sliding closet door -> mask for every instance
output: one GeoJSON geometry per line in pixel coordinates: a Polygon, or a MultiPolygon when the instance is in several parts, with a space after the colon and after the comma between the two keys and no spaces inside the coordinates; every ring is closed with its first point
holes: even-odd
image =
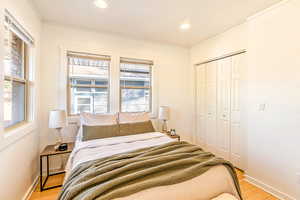
{"type": "Polygon", "coordinates": [[[217,89],[217,62],[212,62],[207,64],[206,65],[206,144],[207,150],[213,152],[213,153],[217,153],[216,142],[217,126],[216,128],[217,120],[217,89]]]}
{"type": "Polygon", "coordinates": [[[196,140],[197,144],[199,144],[204,147],[206,144],[206,118],[205,120],[206,112],[206,102],[205,104],[206,98],[206,65],[196,66],[196,113],[196,140]]]}
{"type": "Polygon", "coordinates": [[[245,139],[242,132],[241,125],[241,119],[240,115],[241,111],[241,92],[240,83],[242,70],[245,68],[246,62],[246,53],[241,54],[211,62],[197,67],[196,70],[196,104],[197,108],[196,131],[196,137],[197,143],[204,147],[208,151],[212,152],[221,157],[232,162],[238,168],[243,169],[244,141],[245,139]]]}
{"type": "Polygon", "coordinates": [[[217,86],[218,90],[217,97],[217,147],[219,156],[223,157],[225,159],[230,160],[230,114],[231,108],[230,110],[231,104],[231,69],[232,61],[231,57],[230,57],[218,61],[218,82],[217,86]]]}
{"type": "Polygon", "coordinates": [[[240,87],[241,71],[246,65],[246,55],[244,54],[239,54],[241,55],[234,56],[232,59],[232,78],[231,89],[232,87],[231,96],[231,162],[237,167],[241,169],[243,169],[242,155],[243,155],[243,142],[245,138],[244,138],[241,130],[240,111],[241,113],[240,106],[241,97],[240,92],[240,87]]]}

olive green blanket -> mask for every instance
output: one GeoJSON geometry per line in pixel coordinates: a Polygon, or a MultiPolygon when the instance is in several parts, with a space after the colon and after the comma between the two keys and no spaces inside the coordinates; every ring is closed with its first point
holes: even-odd
{"type": "Polygon", "coordinates": [[[219,165],[224,165],[233,177],[238,192],[240,195],[240,190],[237,177],[233,166],[228,162],[220,158],[215,157],[214,155],[208,152],[204,152],[200,147],[184,142],[173,142],[162,145],[138,150],[138,151],[115,155],[110,157],[87,162],[82,164],[74,169],[64,184],[63,189],[58,200],[110,200],[116,198],[124,197],[143,190],[154,187],[170,185],[183,182],[198,176],[204,173],[214,166],[219,165]]]}

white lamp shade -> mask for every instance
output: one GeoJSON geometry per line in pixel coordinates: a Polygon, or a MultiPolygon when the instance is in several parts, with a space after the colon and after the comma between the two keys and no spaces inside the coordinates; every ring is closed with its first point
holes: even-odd
{"type": "Polygon", "coordinates": [[[63,110],[52,110],[54,111],[50,111],[49,116],[49,128],[62,128],[67,126],[66,112],[63,110]]]}
{"type": "Polygon", "coordinates": [[[170,110],[168,106],[160,106],[159,111],[159,119],[164,120],[169,120],[170,114],[170,110]]]}

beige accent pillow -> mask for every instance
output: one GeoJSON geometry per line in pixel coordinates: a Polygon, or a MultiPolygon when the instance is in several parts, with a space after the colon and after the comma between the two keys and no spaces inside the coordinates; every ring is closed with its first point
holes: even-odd
{"type": "Polygon", "coordinates": [[[119,132],[119,125],[115,124],[117,125],[98,126],[89,126],[83,125],[82,128],[82,141],[92,140],[96,139],[100,139],[114,137],[118,136],[119,132]]]}
{"type": "Polygon", "coordinates": [[[129,123],[143,122],[148,121],[150,120],[149,115],[149,113],[145,112],[141,112],[139,113],[119,113],[119,122],[120,124],[129,123]]]}
{"type": "Polygon", "coordinates": [[[119,135],[117,136],[123,136],[139,134],[147,133],[151,132],[155,132],[152,122],[149,119],[148,121],[142,122],[129,123],[123,124],[119,124],[119,135]]]}
{"type": "Polygon", "coordinates": [[[112,125],[117,124],[117,122],[118,114],[97,114],[85,113],[81,113],[80,115],[80,119],[81,125],[93,126],[106,125],[112,125]]]}

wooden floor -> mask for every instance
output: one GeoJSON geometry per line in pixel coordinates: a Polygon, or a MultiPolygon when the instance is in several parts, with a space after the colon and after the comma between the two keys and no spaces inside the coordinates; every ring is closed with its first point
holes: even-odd
{"type": "Polygon", "coordinates": [[[237,170],[236,169],[239,180],[242,193],[243,199],[246,200],[280,200],[276,198],[268,193],[253,185],[249,183],[244,180],[244,175],[241,171],[237,170]]]}
{"type": "MultiPolygon", "coordinates": [[[[244,199],[245,200],[278,200],[278,199],[249,183],[243,180],[244,176],[242,172],[237,170],[238,177],[239,179],[242,192],[244,199]]],[[[56,200],[56,199],[61,188],[58,188],[41,192],[39,191],[39,187],[38,185],[29,200],[56,200]]],[[[49,185],[56,184],[60,184],[63,180],[63,175],[57,175],[59,176],[51,177],[49,180],[47,184],[49,185]]]]}

